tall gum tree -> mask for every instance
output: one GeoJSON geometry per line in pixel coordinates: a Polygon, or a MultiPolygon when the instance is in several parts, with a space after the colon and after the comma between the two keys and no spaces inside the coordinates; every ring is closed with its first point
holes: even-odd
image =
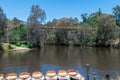
{"type": "Polygon", "coordinates": [[[30,14],[27,20],[28,24],[28,39],[30,43],[31,44],[33,44],[30,46],[39,47],[42,41],[43,43],[45,40],[45,32],[42,30],[40,28],[45,21],[46,19],[46,15],[45,11],[40,8],[39,5],[32,5],[31,9],[30,14]]]}
{"type": "Polygon", "coordinates": [[[5,14],[2,8],[0,6],[0,42],[5,42],[5,34],[7,26],[7,19],[5,14]]]}
{"type": "Polygon", "coordinates": [[[118,5],[117,5],[111,10],[113,10],[113,14],[114,14],[117,25],[120,27],[120,6],[118,5]]]}

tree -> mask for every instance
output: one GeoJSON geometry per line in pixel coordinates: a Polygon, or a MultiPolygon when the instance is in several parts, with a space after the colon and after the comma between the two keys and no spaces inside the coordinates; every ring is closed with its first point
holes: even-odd
{"type": "Polygon", "coordinates": [[[56,25],[58,21],[57,19],[53,19],[51,23],[52,23],[51,26],[56,26],[56,25]]]}
{"type": "Polygon", "coordinates": [[[4,13],[2,8],[0,6],[0,42],[4,42],[5,40],[5,34],[7,26],[7,19],[5,13],[4,13]]]}
{"type": "Polygon", "coordinates": [[[85,14],[81,14],[81,16],[83,20],[83,22],[86,22],[88,17],[87,14],[88,13],[83,13],[85,14]]]}
{"type": "Polygon", "coordinates": [[[120,6],[118,5],[117,5],[111,10],[113,10],[113,14],[114,14],[117,25],[119,25],[120,27],[120,6]]]}
{"type": "Polygon", "coordinates": [[[100,8],[99,9],[97,12],[91,13],[88,17],[86,22],[92,26],[96,28],[98,27],[97,17],[98,18],[101,14],[102,16],[102,12],[100,8]]]}
{"type": "Polygon", "coordinates": [[[12,43],[20,41],[26,41],[27,27],[25,23],[21,20],[20,20],[15,17],[11,20],[8,19],[7,22],[6,37],[6,40],[9,44],[9,42],[12,43]]]}
{"type": "Polygon", "coordinates": [[[99,28],[98,26],[97,40],[97,44],[100,45],[104,46],[108,46],[111,45],[107,43],[108,41],[114,39],[118,38],[119,34],[118,36],[119,32],[118,34],[118,27],[115,22],[113,15],[103,14],[105,15],[102,15],[97,19],[98,23],[99,28]]]}
{"type": "Polygon", "coordinates": [[[74,18],[70,17],[69,19],[68,17],[69,22],[71,26],[71,27],[78,26],[79,22],[79,21],[77,17],[74,18]]]}
{"type": "Polygon", "coordinates": [[[10,40],[13,41],[17,42],[18,41],[25,41],[26,39],[27,32],[27,28],[25,24],[21,23],[19,24],[15,27],[12,28],[10,36],[10,40]]]}
{"type": "Polygon", "coordinates": [[[56,44],[63,45],[68,45],[68,32],[65,30],[64,30],[60,29],[62,30],[57,30],[55,34],[56,38],[56,44]]]}
{"type": "Polygon", "coordinates": [[[7,25],[6,36],[6,42],[10,43],[8,42],[10,42],[10,37],[11,31],[13,27],[12,21],[8,19],[7,21],[7,25]]]}
{"type": "Polygon", "coordinates": [[[102,12],[100,7],[97,13],[98,13],[98,16],[102,15],[102,12]]]}
{"type": "Polygon", "coordinates": [[[32,5],[30,13],[30,17],[29,15],[27,22],[28,22],[28,40],[31,42],[29,43],[35,45],[33,46],[38,46],[38,44],[42,44],[40,43],[45,41],[45,35],[44,31],[40,29],[40,25],[41,27],[42,25],[45,21],[46,17],[46,15],[45,11],[40,8],[39,5],[32,5]]]}
{"type": "Polygon", "coordinates": [[[116,5],[113,9],[113,13],[115,17],[116,20],[119,21],[120,21],[120,6],[118,5],[116,5]]]}
{"type": "Polygon", "coordinates": [[[12,19],[13,27],[15,27],[19,24],[24,22],[20,20],[15,17],[12,19]]]}
{"type": "Polygon", "coordinates": [[[69,17],[71,18],[62,18],[58,20],[54,19],[52,22],[54,26],[61,27],[73,27],[78,26],[79,22],[79,20],[75,17],[76,18],[69,17]]]}

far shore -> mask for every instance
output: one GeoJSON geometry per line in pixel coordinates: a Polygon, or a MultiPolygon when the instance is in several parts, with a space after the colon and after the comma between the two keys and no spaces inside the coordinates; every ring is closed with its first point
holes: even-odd
{"type": "MultiPolygon", "coordinates": [[[[30,50],[36,50],[37,48],[23,48],[23,47],[17,47],[16,49],[11,49],[7,51],[21,51],[22,50],[22,51],[30,51],[30,50]]],[[[4,52],[3,50],[0,50],[0,52],[4,52]]],[[[5,51],[5,52],[7,52],[5,51]]]]}

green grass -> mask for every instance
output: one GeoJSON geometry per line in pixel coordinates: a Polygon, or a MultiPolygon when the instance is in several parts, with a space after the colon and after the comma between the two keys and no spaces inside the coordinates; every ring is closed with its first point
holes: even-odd
{"type": "Polygon", "coordinates": [[[18,41],[16,42],[12,45],[17,45],[15,46],[21,47],[28,48],[29,46],[27,41],[18,41]]]}

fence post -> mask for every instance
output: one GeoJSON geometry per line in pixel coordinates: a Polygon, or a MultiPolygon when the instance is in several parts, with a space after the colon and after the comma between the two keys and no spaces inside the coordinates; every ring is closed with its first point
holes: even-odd
{"type": "Polygon", "coordinates": [[[97,73],[93,72],[93,77],[92,75],[93,79],[94,80],[96,80],[96,74],[97,73]]]}
{"type": "Polygon", "coordinates": [[[90,74],[89,70],[90,66],[89,64],[86,64],[86,80],[89,80],[89,72],[90,74]]]}
{"type": "Polygon", "coordinates": [[[106,74],[106,80],[110,80],[110,75],[108,74],[106,74]]]}

